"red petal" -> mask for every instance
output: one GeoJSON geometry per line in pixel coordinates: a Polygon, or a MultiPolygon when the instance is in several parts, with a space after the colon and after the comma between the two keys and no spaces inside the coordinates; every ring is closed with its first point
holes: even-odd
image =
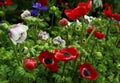
{"type": "Polygon", "coordinates": [[[47,6],[48,4],[48,0],[38,0],[39,4],[40,2],[42,6],[47,6]]]}
{"type": "Polygon", "coordinates": [[[67,50],[71,55],[76,56],[79,54],[79,51],[75,48],[72,46],[71,48],[70,46],[67,50]]]}
{"type": "Polygon", "coordinates": [[[120,14],[112,14],[112,16],[115,20],[120,21],[120,14]]]}

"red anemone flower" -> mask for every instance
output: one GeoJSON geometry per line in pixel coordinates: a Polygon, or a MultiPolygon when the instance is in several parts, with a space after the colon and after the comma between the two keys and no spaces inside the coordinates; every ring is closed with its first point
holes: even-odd
{"type": "Polygon", "coordinates": [[[115,20],[120,21],[120,14],[112,14],[112,16],[115,20]]]}
{"type": "Polygon", "coordinates": [[[5,6],[12,4],[12,1],[10,0],[0,0],[0,5],[7,5],[5,6]]]}
{"type": "Polygon", "coordinates": [[[48,4],[48,0],[38,0],[39,3],[43,6],[47,6],[48,4]]]}
{"type": "Polygon", "coordinates": [[[112,11],[110,6],[106,3],[107,4],[102,5],[105,7],[104,13],[106,16],[107,17],[111,17],[112,15],[112,11]]]}
{"type": "Polygon", "coordinates": [[[98,74],[98,72],[90,65],[92,64],[85,62],[87,63],[85,63],[81,65],[80,66],[80,75],[84,78],[88,79],[89,80],[95,80],[97,78],[98,74]]]}
{"type": "Polygon", "coordinates": [[[78,50],[75,49],[77,48],[71,47],[67,48],[63,48],[58,51],[55,52],[55,57],[57,60],[66,61],[71,60],[75,58],[76,58],[79,53],[78,50]]]}
{"type": "Polygon", "coordinates": [[[37,64],[36,65],[36,60],[32,57],[33,58],[28,58],[27,60],[27,58],[23,60],[24,64],[24,66],[27,70],[31,70],[31,72],[34,68],[35,70],[35,68],[37,64]]]}
{"type": "Polygon", "coordinates": [[[46,50],[44,51],[42,51],[38,57],[39,61],[46,67],[49,68],[52,72],[56,72],[58,69],[58,63],[57,65],[58,62],[56,58],[55,60],[54,53],[50,52],[46,50]]]}
{"type": "Polygon", "coordinates": [[[103,32],[98,31],[94,31],[95,38],[96,37],[99,39],[103,39],[105,36],[103,32]]]}
{"type": "Polygon", "coordinates": [[[68,17],[73,20],[75,20],[83,16],[89,12],[92,6],[92,1],[90,0],[86,1],[88,2],[84,2],[78,3],[77,7],[73,9],[67,9],[64,11],[67,17],[68,17]]]}
{"type": "Polygon", "coordinates": [[[87,29],[88,34],[90,34],[94,28],[92,27],[87,29]]]}

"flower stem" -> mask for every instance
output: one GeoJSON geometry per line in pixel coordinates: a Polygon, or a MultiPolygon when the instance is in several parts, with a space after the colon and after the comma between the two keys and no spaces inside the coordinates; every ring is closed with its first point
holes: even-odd
{"type": "Polygon", "coordinates": [[[19,66],[21,64],[19,58],[17,54],[17,49],[15,44],[13,47],[15,58],[16,56],[16,58],[19,66]]]}
{"type": "Polygon", "coordinates": [[[64,76],[66,65],[67,62],[64,62],[62,74],[62,78],[64,76]]]}
{"type": "Polygon", "coordinates": [[[109,26],[107,27],[106,34],[105,39],[106,37],[106,42],[108,39],[108,35],[110,30],[111,22],[111,18],[109,21],[109,26]]]}
{"type": "Polygon", "coordinates": [[[81,32],[81,36],[80,41],[81,39],[80,44],[82,44],[82,40],[84,35],[84,22],[82,18],[82,27],[81,32]]]}
{"type": "Polygon", "coordinates": [[[65,81],[64,77],[65,73],[66,63],[68,62],[64,62],[63,69],[61,76],[61,79],[64,79],[62,83],[66,82],[65,81]]]}
{"type": "Polygon", "coordinates": [[[92,31],[85,42],[84,46],[86,47],[88,42],[92,36],[93,32],[94,34],[95,29],[94,27],[92,31]]]}

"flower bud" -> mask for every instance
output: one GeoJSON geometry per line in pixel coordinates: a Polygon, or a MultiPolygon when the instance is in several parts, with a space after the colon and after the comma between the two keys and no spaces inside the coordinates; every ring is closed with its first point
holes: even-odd
{"type": "Polygon", "coordinates": [[[59,20],[59,24],[62,26],[64,26],[68,25],[68,20],[65,18],[61,18],[63,19],[59,20]]]}
{"type": "Polygon", "coordinates": [[[28,70],[32,71],[34,68],[35,70],[35,68],[37,64],[36,65],[36,60],[32,57],[30,58],[27,59],[27,58],[23,60],[24,64],[24,67],[28,70]]]}

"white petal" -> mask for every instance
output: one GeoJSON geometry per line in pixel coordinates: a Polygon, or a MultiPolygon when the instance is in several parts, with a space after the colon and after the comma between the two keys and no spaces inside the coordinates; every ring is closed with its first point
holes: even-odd
{"type": "Polygon", "coordinates": [[[19,35],[17,31],[15,30],[17,29],[10,29],[11,38],[14,40],[17,40],[19,37],[19,35]]]}
{"type": "Polygon", "coordinates": [[[21,35],[19,39],[18,38],[17,43],[21,43],[25,40],[27,36],[27,32],[23,32],[22,34],[21,32],[21,35]]]}

